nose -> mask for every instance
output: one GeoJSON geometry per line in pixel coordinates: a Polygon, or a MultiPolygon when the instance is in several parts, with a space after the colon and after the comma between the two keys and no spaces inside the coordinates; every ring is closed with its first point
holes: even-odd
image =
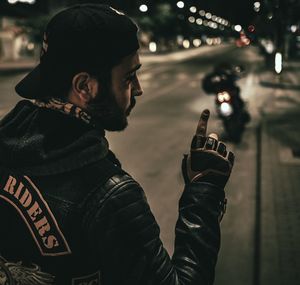
{"type": "Polygon", "coordinates": [[[135,96],[141,96],[143,94],[143,90],[141,86],[138,78],[136,78],[133,83],[132,88],[132,95],[135,96]]]}

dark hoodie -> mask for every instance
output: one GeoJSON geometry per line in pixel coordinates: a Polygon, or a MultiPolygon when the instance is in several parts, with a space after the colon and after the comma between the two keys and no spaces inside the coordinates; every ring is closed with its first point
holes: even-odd
{"type": "Polygon", "coordinates": [[[107,141],[104,137],[104,131],[101,129],[96,129],[84,122],[74,117],[49,109],[36,107],[31,101],[23,100],[18,103],[15,107],[0,123],[0,165],[28,175],[45,175],[62,173],[77,169],[101,159],[108,154],[108,145],[107,141]]]}
{"type": "Polygon", "coordinates": [[[93,255],[94,249],[89,247],[88,243],[83,236],[82,221],[86,211],[85,202],[90,199],[91,193],[97,185],[101,185],[111,176],[121,171],[119,162],[108,148],[108,143],[104,136],[103,129],[94,127],[79,119],[55,110],[39,107],[27,100],[19,102],[11,112],[4,117],[0,123],[0,225],[1,229],[0,242],[0,272],[7,272],[6,280],[14,280],[20,284],[57,284],[67,285],[72,283],[71,278],[78,276],[93,276],[97,279],[99,267],[99,257],[93,255]]]}

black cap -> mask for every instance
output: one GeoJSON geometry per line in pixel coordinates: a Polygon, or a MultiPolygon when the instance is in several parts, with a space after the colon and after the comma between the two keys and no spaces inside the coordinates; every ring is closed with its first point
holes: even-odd
{"type": "Polygon", "coordinates": [[[129,17],[109,6],[98,4],[82,4],[73,6],[62,11],[54,16],[47,25],[44,37],[39,65],[16,85],[15,89],[18,94],[24,98],[35,99],[42,98],[51,92],[55,92],[57,86],[66,80],[70,80],[77,72],[86,71],[98,73],[119,63],[122,58],[133,53],[139,48],[139,44],[137,34],[138,29],[136,25],[129,17]]]}

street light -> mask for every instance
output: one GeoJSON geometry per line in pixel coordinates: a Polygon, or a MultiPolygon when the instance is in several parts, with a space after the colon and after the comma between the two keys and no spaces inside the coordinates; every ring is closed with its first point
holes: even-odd
{"type": "Polygon", "coordinates": [[[241,25],[235,25],[234,28],[235,31],[240,32],[241,32],[242,28],[241,25]]]}
{"type": "Polygon", "coordinates": [[[259,12],[260,11],[261,3],[259,2],[255,2],[254,5],[254,10],[255,12],[259,12]]]}
{"type": "Polygon", "coordinates": [[[195,21],[195,17],[191,16],[188,18],[188,20],[190,23],[194,23],[195,21]]]}
{"type": "Polygon", "coordinates": [[[205,14],[205,16],[207,19],[211,19],[212,18],[212,14],[208,12],[205,14]]]}
{"type": "Polygon", "coordinates": [[[204,11],[206,10],[200,10],[199,13],[200,16],[204,17],[206,12],[204,11]]]}
{"type": "Polygon", "coordinates": [[[213,43],[213,39],[211,38],[207,38],[206,41],[207,45],[212,45],[213,43]]]}
{"type": "Polygon", "coordinates": [[[181,9],[185,7],[183,6],[185,5],[183,1],[178,1],[177,3],[177,7],[181,9]]]}
{"type": "Polygon", "coordinates": [[[255,8],[259,9],[261,7],[261,3],[259,2],[255,2],[254,5],[255,8]]]}
{"type": "Polygon", "coordinates": [[[203,21],[201,18],[197,18],[196,23],[198,25],[202,25],[203,21]]]}
{"type": "Polygon", "coordinates": [[[154,42],[150,42],[149,45],[149,50],[152,52],[156,52],[157,50],[157,44],[154,42]]]}
{"type": "Polygon", "coordinates": [[[148,11],[148,6],[144,4],[142,4],[141,6],[140,4],[139,10],[144,13],[148,11]]]}
{"type": "Polygon", "coordinates": [[[298,27],[296,26],[298,25],[292,25],[290,28],[291,32],[294,33],[296,32],[298,27]]]}
{"type": "Polygon", "coordinates": [[[197,9],[195,6],[191,6],[190,9],[191,14],[192,13],[196,13],[197,9]]]}
{"type": "Polygon", "coordinates": [[[218,25],[212,21],[209,21],[208,24],[209,27],[215,29],[217,29],[218,25]]]}
{"type": "Polygon", "coordinates": [[[183,46],[186,50],[187,49],[190,47],[190,41],[186,39],[183,41],[183,46]]]}
{"type": "Polygon", "coordinates": [[[275,70],[277,74],[280,74],[282,70],[282,54],[279,52],[277,52],[275,56],[275,70]]]}
{"type": "Polygon", "coordinates": [[[193,40],[193,44],[195,47],[199,47],[201,44],[202,43],[200,39],[195,39],[193,40]]]}
{"type": "Polygon", "coordinates": [[[226,20],[223,19],[221,22],[221,24],[225,26],[226,24],[226,20]]]}

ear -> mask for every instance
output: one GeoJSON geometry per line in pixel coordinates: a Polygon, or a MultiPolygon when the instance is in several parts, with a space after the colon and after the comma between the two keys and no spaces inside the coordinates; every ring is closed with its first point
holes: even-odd
{"type": "Polygon", "coordinates": [[[69,97],[70,101],[75,104],[81,107],[86,107],[87,103],[89,103],[92,99],[96,97],[98,90],[99,85],[97,80],[89,75],[87,72],[82,72],[75,75],[72,80],[72,84],[71,93],[69,97]]]}

